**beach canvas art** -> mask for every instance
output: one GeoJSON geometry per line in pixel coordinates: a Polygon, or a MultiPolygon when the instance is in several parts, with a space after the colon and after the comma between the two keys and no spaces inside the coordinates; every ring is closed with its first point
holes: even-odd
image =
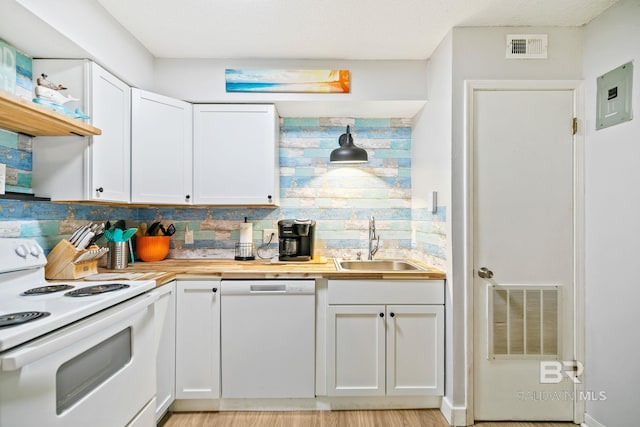
{"type": "Polygon", "coordinates": [[[250,69],[225,69],[226,92],[270,92],[293,93],[350,93],[350,70],[272,70],[250,69]]]}

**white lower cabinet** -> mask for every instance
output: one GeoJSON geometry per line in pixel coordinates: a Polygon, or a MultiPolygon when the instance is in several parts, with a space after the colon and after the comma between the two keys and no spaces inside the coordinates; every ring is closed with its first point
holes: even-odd
{"type": "Polygon", "coordinates": [[[327,392],[328,396],[444,395],[444,281],[333,281],[329,280],[329,305],[327,311],[327,350],[326,357],[327,379],[327,392]]]}
{"type": "Polygon", "coordinates": [[[219,296],[220,280],[205,279],[207,280],[177,280],[177,309],[176,346],[176,399],[218,399],[220,395],[220,300],[219,296]]]}
{"type": "Polygon", "coordinates": [[[373,395],[380,396],[385,394],[385,319],[379,315],[385,311],[384,306],[365,306],[330,306],[328,310],[327,345],[327,360],[328,394],[336,396],[345,395],[369,396],[373,395]]]}
{"type": "Polygon", "coordinates": [[[386,313],[385,317],[387,326],[386,343],[386,395],[439,395],[444,394],[444,307],[435,305],[414,305],[410,306],[396,305],[386,306],[386,313]]]}
{"type": "Polygon", "coordinates": [[[160,298],[154,303],[156,332],[155,336],[156,352],[156,380],[155,421],[159,421],[166,412],[175,399],[175,372],[176,350],[176,282],[173,281],[155,289],[151,292],[158,294],[160,298]]]}

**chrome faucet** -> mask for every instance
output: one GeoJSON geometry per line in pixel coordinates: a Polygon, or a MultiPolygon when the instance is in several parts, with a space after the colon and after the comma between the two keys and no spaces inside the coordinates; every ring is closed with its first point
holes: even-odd
{"type": "Polygon", "coordinates": [[[373,260],[373,257],[378,250],[380,241],[380,235],[376,236],[375,218],[372,215],[369,220],[369,231],[368,246],[369,244],[368,251],[368,260],[373,260]],[[375,241],[375,247],[373,246],[375,241]]]}

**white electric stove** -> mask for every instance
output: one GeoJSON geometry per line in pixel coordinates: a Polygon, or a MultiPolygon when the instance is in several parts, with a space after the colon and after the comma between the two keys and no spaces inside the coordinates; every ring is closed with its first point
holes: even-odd
{"type": "Polygon", "coordinates": [[[77,281],[66,283],[58,281],[54,282],[46,282],[44,275],[45,256],[40,246],[32,239],[8,239],[0,239],[0,352],[4,351],[134,297],[147,291],[155,286],[155,282],[151,280],[137,281],[119,281],[99,282],[77,281]]]}
{"type": "Polygon", "coordinates": [[[153,296],[146,292],[156,286],[154,280],[126,281],[47,281],[44,276],[45,256],[41,247],[32,239],[0,238],[0,425],[80,427],[152,425],[143,420],[153,419],[155,407],[155,371],[148,361],[153,359],[153,296]],[[126,399],[121,399],[123,389],[128,391],[126,399]]]}

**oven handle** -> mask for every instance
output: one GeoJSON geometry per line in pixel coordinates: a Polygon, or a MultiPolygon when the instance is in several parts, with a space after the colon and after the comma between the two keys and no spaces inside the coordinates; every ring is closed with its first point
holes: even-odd
{"type": "Polygon", "coordinates": [[[78,325],[60,331],[27,344],[15,350],[11,351],[0,357],[0,367],[2,371],[14,371],[57,351],[75,343],[80,340],[105,330],[109,326],[127,318],[149,307],[159,298],[157,294],[147,293],[144,297],[133,301],[123,303],[104,312],[95,315],[78,325]]]}

